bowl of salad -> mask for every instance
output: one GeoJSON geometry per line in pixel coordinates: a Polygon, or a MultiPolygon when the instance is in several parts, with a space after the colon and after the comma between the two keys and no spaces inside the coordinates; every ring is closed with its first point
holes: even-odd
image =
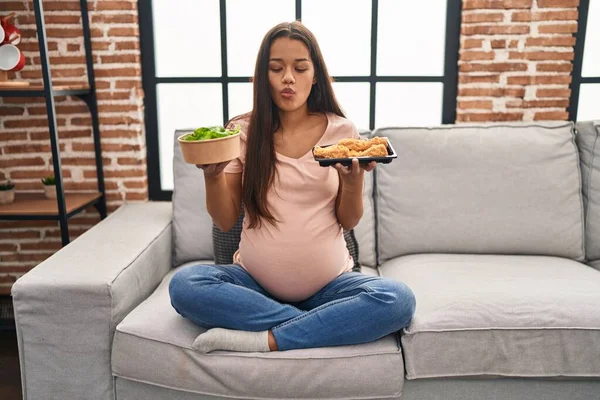
{"type": "Polygon", "coordinates": [[[227,129],[221,126],[215,126],[201,127],[191,132],[182,135],[177,138],[180,145],[185,162],[198,165],[203,164],[213,164],[231,160],[240,156],[240,124],[233,129],[227,129]]]}

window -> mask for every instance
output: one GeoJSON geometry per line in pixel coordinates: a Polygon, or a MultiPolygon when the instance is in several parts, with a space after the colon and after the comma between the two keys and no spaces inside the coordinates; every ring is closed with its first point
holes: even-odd
{"type": "Polygon", "coordinates": [[[569,119],[575,121],[582,121],[600,118],[600,114],[598,106],[598,99],[600,99],[600,24],[589,23],[600,20],[600,1],[581,0],[579,8],[579,21],[575,51],[571,99],[569,119]]]}
{"type": "Polygon", "coordinates": [[[351,3],[343,0],[179,0],[176,7],[167,0],[154,0],[139,3],[143,80],[145,98],[148,157],[149,191],[151,200],[170,200],[174,181],[172,175],[173,135],[175,130],[208,125],[221,125],[231,117],[252,110],[252,86],[250,82],[259,45],[265,33],[273,26],[282,21],[301,20],[317,37],[330,73],[334,78],[333,88],[343,110],[359,129],[371,129],[393,125],[434,125],[455,122],[461,2],[457,0],[425,0],[418,2],[406,2],[394,0],[356,0],[351,3]]]}

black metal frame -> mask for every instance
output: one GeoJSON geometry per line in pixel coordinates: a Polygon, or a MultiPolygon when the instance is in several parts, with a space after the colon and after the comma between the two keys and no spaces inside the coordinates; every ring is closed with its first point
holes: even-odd
{"type": "MultiPolygon", "coordinates": [[[[223,92],[223,124],[229,119],[228,83],[245,83],[250,81],[250,77],[229,77],[227,73],[226,0],[220,0],[221,54],[222,77],[156,77],[155,68],[154,41],[152,18],[152,2],[138,0],[138,8],[142,63],[142,76],[145,95],[145,120],[148,156],[149,196],[151,200],[168,201],[172,199],[172,191],[161,189],[157,111],[156,85],[164,83],[221,83],[223,92]]],[[[438,82],[443,84],[442,124],[450,124],[455,122],[458,84],[458,59],[462,2],[461,0],[447,0],[446,25],[445,63],[443,76],[376,76],[377,44],[378,0],[372,0],[371,41],[371,55],[370,74],[366,76],[346,76],[334,77],[335,82],[368,82],[370,86],[370,108],[369,129],[375,129],[375,113],[376,87],[378,82],[438,82]]],[[[295,20],[302,20],[302,0],[295,0],[295,20]]]]}
{"type": "Polygon", "coordinates": [[[90,27],[86,0],[80,0],[80,4],[88,81],[89,89],[54,90],[52,84],[44,17],[43,5],[41,0],[33,0],[39,45],[40,59],[44,87],[43,90],[24,90],[20,91],[6,90],[0,90],[0,97],[45,97],[53,161],[53,167],[56,184],[58,214],[46,215],[35,215],[27,214],[6,216],[2,215],[0,219],[11,220],[58,220],[61,228],[61,237],[63,246],[67,245],[70,240],[68,229],[68,219],[90,205],[94,205],[99,212],[102,219],[106,217],[107,212],[103,169],[101,151],[98,112],[92,54],[90,27]],[[96,164],[98,191],[102,193],[100,197],[81,206],[67,214],[63,184],[61,164],[59,150],[54,97],[66,95],[76,96],[82,99],[88,107],[91,114],[96,164]]]}
{"type": "Polygon", "coordinates": [[[570,86],[571,92],[569,111],[569,120],[576,122],[579,103],[580,88],[581,84],[590,83],[600,83],[600,77],[581,77],[584,53],[585,40],[588,20],[589,6],[590,0],[580,0],[579,9],[579,14],[578,29],[576,35],[576,40],[574,52],[574,56],[572,77],[572,81],[570,86]]]}

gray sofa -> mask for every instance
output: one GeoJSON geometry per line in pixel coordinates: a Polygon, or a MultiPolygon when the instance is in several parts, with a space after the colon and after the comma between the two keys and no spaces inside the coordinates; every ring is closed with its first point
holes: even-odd
{"type": "Polygon", "coordinates": [[[600,131],[599,121],[574,125],[570,122],[514,123],[378,129],[372,134],[390,137],[399,158],[367,175],[364,194],[365,213],[356,231],[363,272],[400,280],[412,287],[417,299],[416,317],[406,330],[367,344],[266,353],[194,352],[190,344],[203,329],[180,317],[169,304],[168,282],[178,267],[212,259],[211,219],[204,209],[202,171],[183,163],[176,144],[174,201],[125,205],[17,281],[12,288],[25,399],[398,399],[408,400],[555,399],[584,400],[600,398],[600,131]]]}

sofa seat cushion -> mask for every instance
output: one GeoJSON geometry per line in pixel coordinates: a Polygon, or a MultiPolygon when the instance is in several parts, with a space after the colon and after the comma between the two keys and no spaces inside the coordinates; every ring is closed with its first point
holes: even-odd
{"type": "Polygon", "coordinates": [[[464,255],[454,254],[421,254],[405,256],[391,260],[379,267],[382,276],[402,281],[412,289],[416,297],[416,311],[412,324],[405,329],[402,339],[407,379],[441,377],[488,375],[522,377],[600,377],[600,271],[573,260],[544,256],[464,255]]]}
{"type": "Polygon", "coordinates": [[[205,354],[194,351],[191,347],[194,340],[204,329],[179,316],[170,305],[168,284],[176,269],[167,275],[153,294],[135,309],[118,325],[113,344],[112,359],[113,375],[127,379],[175,389],[208,395],[252,399],[316,398],[321,399],[396,398],[401,394],[404,378],[403,360],[398,335],[392,334],[374,342],[358,345],[295,350],[266,353],[251,353],[216,351],[205,354]]]}

